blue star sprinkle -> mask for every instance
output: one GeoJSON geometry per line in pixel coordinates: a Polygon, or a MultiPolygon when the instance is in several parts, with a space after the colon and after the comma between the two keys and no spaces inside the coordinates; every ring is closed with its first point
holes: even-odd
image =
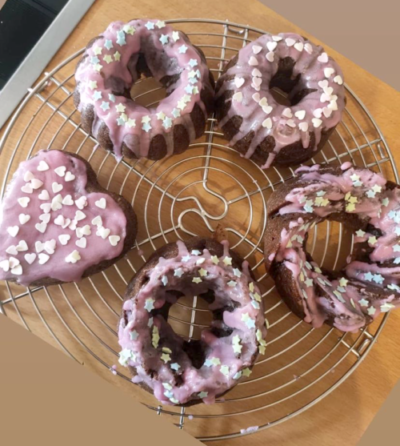
{"type": "Polygon", "coordinates": [[[166,35],[161,35],[160,39],[159,37],[160,42],[164,45],[168,43],[168,36],[166,35]]]}
{"type": "Polygon", "coordinates": [[[198,63],[196,59],[191,59],[189,62],[189,64],[192,68],[198,65],[198,63]]]}
{"type": "Polygon", "coordinates": [[[153,30],[155,26],[156,25],[152,22],[147,22],[145,25],[145,27],[149,30],[153,30]]]}
{"type": "Polygon", "coordinates": [[[151,126],[148,122],[147,122],[143,124],[142,129],[146,131],[147,132],[149,132],[150,131],[152,127],[151,126]]]}
{"type": "Polygon", "coordinates": [[[101,105],[102,110],[105,111],[110,109],[110,105],[109,102],[103,101],[101,105]]]}
{"type": "Polygon", "coordinates": [[[179,53],[184,54],[185,54],[188,48],[186,45],[183,45],[179,47],[179,53]]]}
{"type": "Polygon", "coordinates": [[[109,94],[108,97],[109,95],[109,99],[111,102],[115,102],[116,99],[114,94],[109,94]]]}
{"type": "Polygon", "coordinates": [[[97,56],[93,56],[91,59],[91,63],[95,65],[99,63],[100,61],[98,57],[97,56]]]}
{"type": "Polygon", "coordinates": [[[109,49],[113,48],[113,44],[111,40],[106,40],[104,45],[106,49],[111,50],[109,49]]]}
{"type": "Polygon", "coordinates": [[[102,97],[102,93],[99,91],[95,91],[93,95],[93,99],[96,101],[101,99],[102,97]]]}
{"type": "Polygon", "coordinates": [[[125,34],[123,30],[119,30],[117,34],[117,44],[121,46],[126,45],[125,34]]]}

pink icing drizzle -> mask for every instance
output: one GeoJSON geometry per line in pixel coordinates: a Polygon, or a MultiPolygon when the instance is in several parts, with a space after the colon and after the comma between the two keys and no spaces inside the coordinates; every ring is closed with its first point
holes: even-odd
{"type": "Polygon", "coordinates": [[[86,166],[82,161],[57,150],[41,151],[33,158],[20,164],[9,185],[1,206],[0,229],[2,236],[0,243],[0,270],[0,280],[15,279],[18,283],[26,285],[44,278],[50,278],[65,282],[78,281],[86,269],[102,261],[118,257],[122,251],[126,232],[126,217],[120,207],[108,195],[97,192],[88,194],[86,190],[87,180],[86,166]],[[68,226],[64,228],[54,223],[58,216],[63,216],[73,222],[77,211],[83,212],[84,218],[77,223],[77,227],[90,226],[91,234],[80,238],[86,239],[87,244],[86,248],[80,248],[75,243],[80,239],[75,231],[68,226]],[[70,195],[73,205],[61,205],[61,209],[53,210],[46,214],[39,206],[50,203],[59,194],[64,198],[70,195]],[[96,216],[101,216],[104,228],[111,230],[106,240],[96,234],[96,226],[91,223],[96,216]],[[33,189],[32,193],[24,192],[20,189],[28,187],[32,180],[26,181],[29,174],[44,184],[37,189],[33,189]],[[14,274],[11,267],[5,272],[4,267],[11,258],[17,259],[23,271],[18,274],[14,274]],[[44,243],[54,239],[54,253],[50,253],[45,249],[39,250],[34,246],[38,242],[44,243]],[[49,215],[50,219],[43,234],[35,226],[42,223],[39,216],[49,215]],[[75,263],[67,263],[66,258],[75,250],[79,252],[80,260],[75,263]],[[87,205],[80,210],[74,202],[82,197],[87,197],[87,205]],[[11,247],[23,246],[22,242],[26,243],[26,249],[20,250],[15,254],[5,252],[11,247]],[[70,240],[63,246],[58,237],[63,234],[70,235],[70,240]],[[23,208],[17,200],[24,197],[29,198],[29,203],[23,208]],[[114,247],[108,238],[113,235],[119,236],[120,239],[114,247]],[[61,178],[54,170],[65,165],[65,174],[61,178]],[[99,208],[95,203],[102,199],[106,200],[106,209],[99,208]],[[53,182],[63,186],[60,192],[53,192],[53,182]],[[50,258],[43,264],[39,263],[40,253],[50,258]],[[46,163],[49,169],[44,171],[38,171],[40,163],[46,163]],[[20,220],[22,213],[30,218],[28,222],[21,224],[20,220]],[[17,227],[19,232],[13,237],[7,229],[17,227]],[[39,198],[46,190],[50,198],[44,200],[39,198]],[[27,255],[35,257],[31,265],[26,259],[27,255]],[[76,177],[73,181],[68,173],[76,177]]]}
{"type": "Polygon", "coordinates": [[[308,148],[310,141],[309,132],[314,132],[316,137],[315,150],[320,140],[322,131],[333,128],[340,122],[345,103],[345,96],[342,71],[335,61],[327,56],[322,47],[314,45],[297,34],[289,33],[282,33],[277,36],[263,35],[240,50],[236,64],[228,69],[223,76],[224,82],[216,97],[221,95],[227,90],[233,90],[234,95],[231,101],[231,106],[226,116],[220,123],[221,127],[234,116],[238,115],[244,117],[240,130],[229,143],[233,145],[253,130],[255,135],[247,152],[244,156],[250,158],[259,144],[270,134],[275,138],[275,147],[262,168],[269,168],[278,152],[286,146],[301,140],[304,148],[308,148]],[[302,99],[298,104],[290,107],[277,103],[269,88],[270,80],[278,71],[279,61],[289,56],[295,62],[293,76],[301,75],[301,80],[292,93],[304,88],[315,90],[302,99]],[[273,58],[272,63],[266,56],[273,58]]]}

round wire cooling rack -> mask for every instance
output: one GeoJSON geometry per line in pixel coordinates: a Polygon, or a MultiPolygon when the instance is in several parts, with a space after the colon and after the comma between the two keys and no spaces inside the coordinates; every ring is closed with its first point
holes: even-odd
{"type": "MultiPolygon", "coordinates": [[[[30,91],[12,118],[0,143],[1,195],[20,162],[42,149],[54,148],[78,153],[90,161],[102,185],[130,200],[138,216],[139,230],[137,245],[126,258],[104,272],[76,283],[50,287],[24,288],[7,282],[0,286],[0,311],[62,350],[73,358],[128,392],[157,413],[172,417],[174,423],[202,441],[232,438],[274,426],[303,412],[329,394],[350,375],[366,356],[383,328],[387,315],[355,334],[344,334],[328,327],[315,330],[294,316],[281,301],[263,267],[262,240],[267,219],[266,201],[275,188],[293,176],[293,170],[272,168],[264,171],[229,148],[212,117],[208,120],[206,133],[183,154],[155,162],[146,160],[117,162],[111,154],[98,147],[96,140],[81,129],[80,117],[73,104],[74,68],[83,51],[81,49],[44,76],[30,91]],[[232,247],[249,261],[263,294],[269,327],[266,354],[258,359],[252,375],[211,406],[202,404],[194,407],[160,407],[152,395],[132,384],[126,370],[115,366],[119,350],[116,329],[125,288],[132,276],[154,250],[166,243],[196,235],[210,236],[223,227],[232,247]]],[[[395,182],[399,180],[392,156],[382,134],[370,114],[350,88],[346,86],[348,99],[343,121],[337,128],[324,149],[310,162],[339,164],[347,161],[379,171],[395,182]]],[[[238,24],[214,20],[197,19],[181,20],[168,21],[189,35],[193,43],[202,48],[215,78],[221,73],[224,64],[242,47],[266,31],[238,24]]],[[[310,235],[308,246],[310,253],[326,268],[338,268],[352,249],[352,237],[339,223],[323,222],[310,235]]],[[[183,298],[171,308],[169,321],[177,333],[189,339],[198,338],[202,328],[210,323],[210,315],[204,302],[195,298],[183,298]]],[[[146,106],[155,105],[163,96],[163,89],[149,78],[135,83],[131,97],[146,106]]]]}

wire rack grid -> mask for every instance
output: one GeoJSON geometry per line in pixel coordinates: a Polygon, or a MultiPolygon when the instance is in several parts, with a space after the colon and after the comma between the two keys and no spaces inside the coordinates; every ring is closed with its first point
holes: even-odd
{"type": "MultiPolygon", "coordinates": [[[[263,266],[262,239],[267,220],[266,201],[275,188],[293,176],[293,170],[272,168],[264,171],[229,148],[217,127],[214,117],[209,118],[205,135],[183,154],[155,162],[143,160],[117,162],[111,154],[98,147],[96,140],[80,127],[80,117],[73,104],[74,68],[84,50],[80,50],[49,72],[31,89],[11,120],[0,143],[0,173],[2,177],[1,195],[20,161],[32,156],[40,149],[53,148],[78,153],[90,161],[104,187],[121,194],[131,202],[139,218],[139,232],[136,246],[125,258],[106,271],[77,283],[50,287],[23,288],[7,282],[0,286],[0,311],[62,350],[73,358],[128,392],[157,413],[172,417],[173,422],[202,441],[225,440],[275,426],[303,412],[329,394],[349,376],[367,355],[382,330],[388,315],[355,334],[344,334],[328,327],[316,330],[296,318],[282,302],[263,266]],[[248,260],[262,291],[269,325],[266,355],[259,358],[251,376],[211,406],[177,407],[161,407],[151,395],[133,385],[125,369],[115,367],[119,350],[116,331],[125,288],[132,276],[154,250],[166,243],[196,235],[210,236],[221,227],[227,235],[231,246],[248,260]]],[[[324,149],[310,162],[339,164],[347,161],[379,171],[398,183],[398,177],[392,156],[383,136],[370,114],[350,88],[346,85],[348,102],[343,121],[337,128],[324,149]]],[[[168,20],[187,34],[204,51],[211,70],[217,79],[222,71],[224,62],[236,54],[239,49],[266,31],[244,25],[207,19],[168,20]]],[[[326,268],[339,268],[352,246],[352,237],[339,223],[323,222],[310,233],[308,251],[326,268]]],[[[169,321],[177,333],[189,339],[196,339],[211,317],[204,302],[195,298],[183,298],[171,308],[169,321]]],[[[147,106],[153,106],[163,97],[163,89],[145,78],[136,83],[131,92],[133,99],[147,106]]]]}

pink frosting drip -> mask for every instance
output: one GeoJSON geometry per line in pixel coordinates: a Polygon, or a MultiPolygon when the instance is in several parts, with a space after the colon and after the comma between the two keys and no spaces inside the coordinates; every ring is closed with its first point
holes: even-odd
{"type": "Polygon", "coordinates": [[[259,144],[269,135],[275,138],[275,146],[263,168],[269,168],[280,149],[301,140],[304,148],[308,148],[310,143],[310,132],[314,132],[316,137],[315,150],[320,141],[322,131],[335,127],[341,120],[342,112],[345,106],[345,94],[342,71],[335,61],[326,55],[322,47],[314,45],[297,34],[289,33],[282,33],[277,36],[263,35],[239,51],[237,63],[223,75],[224,83],[216,96],[222,95],[227,90],[233,90],[234,94],[231,101],[231,106],[226,116],[220,123],[221,128],[233,116],[238,115],[244,117],[240,130],[230,142],[232,146],[253,130],[255,135],[247,152],[244,156],[250,158],[259,144]],[[291,95],[304,88],[315,90],[307,95],[297,104],[290,107],[277,103],[269,89],[270,81],[278,71],[279,61],[288,57],[295,61],[293,76],[301,75],[301,79],[291,95]]]}
{"type": "Polygon", "coordinates": [[[20,164],[9,185],[1,206],[0,229],[2,236],[0,243],[0,280],[13,279],[24,285],[46,278],[50,278],[65,282],[78,281],[86,269],[103,261],[117,257],[122,252],[124,240],[126,236],[126,218],[119,205],[106,194],[96,192],[88,194],[86,190],[87,180],[86,166],[82,161],[56,150],[39,152],[35,157],[20,164]],[[98,227],[91,222],[97,216],[101,217],[103,229],[110,233],[104,238],[96,234],[98,227]],[[74,251],[78,252],[80,259],[73,263],[67,259],[74,251]],[[86,224],[90,229],[91,235],[78,233],[86,224]],[[69,236],[69,240],[61,242],[59,237],[63,235],[69,236]],[[86,247],[77,247],[76,242],[83,244],[86,240],[86,247]],[[63,218],[65,228],[57,224],[63,218]],[[105,204],[105,209],[100,208],[96,203],[101,205],[105,204]],[[53,187],[61,188],[55,192],[53,187]],[[118,241],[114,238],[112,236],[120,237],[118,241]],[[49,209],[53,202],[54,209],[49,209]],[[55,168],[62,176],[57,174],[55,168]]]}
{"type": "Polygon", "coordinates": [[[292,222],[282,232],[280,248],[273,261],[282,262],[291,270],[299,291],[302,295],[306,321],[317,327],[321,326],[327,318],[333,318],[333,325],[343,331],[355,331],[382,313],[400,306],[400,289],[399,285],[400,263],[400,187],[388,188],[386,180],[380,175],[366,169],[358,169],[347,163],[341,166],[342,173],[324,171],[318,166],[300,168],[296,172],[302,182],[310,182],[307,186],[293,189],[286,197],[286,204],[278,210],[280,215],[303,214],[306,223],[301,219],[292,222]],[[304,247],[306,236],[310,228],[319,221],[336,213],[357,214],[364,224],[355,234],[355,253],[337,279],[330,281],[314,261],[307,262],[304,247]],[[357,258],[357,248],[360,243],[367,243],[370,251],[368,255],[369,262],[363,261],[357,258]]]}
{"type": "Polygon", "coordinates": [[[97,118],[93,123],[92,133],[96,138],[102,121],[107,125],[117,158],[122,156],[121,148],[123,143],[139,157],[147,157],[150,143],[153,137],[161,133],[166,135],[168,155],[173,153],[173,125],[182,124],[189,130],[191,140],[196,139],[189,115],[197,102],[206,114],[204,105],[200,98],[200,93],[203,88],[204,82],[208,82],[209,71],[196,50],[180,31],[175,31],[163,22],[155,20],[133,20],[125,24],[119,21],[111,23],[102,35],[98,37],[93,45],[85,51],[86,58],[80,63],[75,74],[80,98],[79,111],[84,112],[88,105],[93,106],[97,118]],[[144,54],[147,63],[154,78],[159,81],[165,76],[180,75],[176,85],[168,88],[168,96],[160,102],[157,107],[148,109],[123,96],[113,94],[113,88],[118,83],[128,90],[138,78],[132,76],[132,68],[136,65],[140,53],[144,54]],[[157,57],[162,58],[162,70],[157,63],[157,57]]]}
{"type": "MultiPolygon", "coordinates": [[[[206,403],[213,403],[216,397],[235,385],[242,376],[249,376],[257,350],[264,353],[266,344],[264,340],[266,332],[262,301],[260,291],[247,272],[247,264],[241,270],[233,268],[230,264],[231,259],[226,245],[224,257],[213,257],[207,250],[188,253],[186,246],[178,241],[179,253],[177,257],[168,259],[160,258],[158,264],[150,271],[149,280],[134,297],[124,302],[124,316],[121,320],[119,330],[119,342],[122,348],[120,355],[120,364],[134,367],[137,374],[132,380],[136,383],[143,383],[153,390],[155,397],[163,404],[183,404],[193,399],[201,399],[206,403]],[[172,290],[179,290],[190,296],[201,294],[212,288],[216,298],[209,306],[210,310],[224,309],[228,305],[237,304],[236,308],[223,312],[223,323],[231,329],[232,333],[223,337],[218,337],[208,328],[202,329],[201,340],[206,346],[204,364],[199,368],[194,367],[189,357],[182,349],[184,340],[176,334],[161,315],[151,315],[151,308],[160,309],[168,300],[171,304],[176,302],[167,291],[172,290]],[[202,282],[182,285],[182,281],[193,275],[197,278],[201,278],[202,282]],[[148,369],[157,370],[157,378],[149,376],[148,369]],[[182,379],[177,385],[176,380],[178,374],[182,379]]],[[[213,320],[212,326],[218,327],[222,322],[213,320]]]]}

